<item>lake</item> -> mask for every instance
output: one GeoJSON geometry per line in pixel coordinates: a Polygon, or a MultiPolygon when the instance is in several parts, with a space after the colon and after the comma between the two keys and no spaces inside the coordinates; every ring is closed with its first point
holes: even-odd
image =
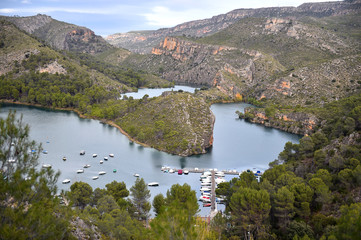
{"type": "MultiPolygon", "coordinates": [[[[95,120],[79,118],[75,112],[50,110],[46,109],[20,105],[3,105],[0,109],[0,117],[5,118],[10,110],[16,110],[18,115],[22,114],[24,122],[30,125],[30,135],[32,139],[42,143],[43,149],[48,151],[48,154],[40,154],[40,164],[51,164],[53,168],[61,171],[58,187],[68,191],[72,182],[81,181],[89,183],[94,189],[97,187],[104,188],[106,184],[114,180],[125,182],[128,189],[133,185],[135,180],[134,173],[138,173],[146,182],[159,182],[159,187],[150,187],[152,198],[159,193],[165,193],[174,184],[189,184],[197,194],[197,198],[200,197],[200,187],[199,174],[193,173],[183,175],[164,173],[160,170],[162,166],[167,166],[179,168],[216,168],[220,170],[235,170],[240,171],[248,169],[257,170],[267,170],[269,162],[275,160],[287,141],[297,143],[300,136],[254,124],[249,123],[239,119],[235,112],[237,110],[242,111],[246,107],[251,105],[241,103],[234,103],[230,104],[215,104],[210,107],[216,118],[214,129],[214,141],[213,148],[206,154],[188,157],[182,157],[161,152],[151,148],[143,147],[135,143],[131,144],[127,137],[114,127],[99,122],[95,120]],[[82,169],[85,164],[92,165],[81,174],[76,173],[77,169],[82,169]],[[106,171],[106,175],[100,176],[98,180],[92,180],[92,176],[97,176],[99,171],[106,171]],[[100,165],[100,160],[112,153],[114,154],[114,159],[110,157],[100,165]],[[71,179],[71,184],[61,184],[63,179],[71,179]],[[79,153],[82,149],[86,152],[82,157],[79,153]],[[91,157],[94,153],[99,155],[95,158],[91,157]],[[67,161],[61,160],[65,156],[67,161]],[[114,168],[117,172],[113,173],[114,168]]],[[[204,216],[209,214],[210,209],[201,207],[200,215],[204,216]]],[[[235,176],[226,176],[227,181],[235,176]]]]}

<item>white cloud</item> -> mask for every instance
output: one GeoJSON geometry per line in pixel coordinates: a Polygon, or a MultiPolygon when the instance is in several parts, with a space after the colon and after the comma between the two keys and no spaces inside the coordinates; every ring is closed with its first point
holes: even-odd
{"type": "Polygon", "coordinates": [[[21,3],[26,4],[30,4],[32,2],[29,0],[22,0],[21,3]]]}
{"type": "Polygon", "coordinates": [[[0,9],[0,13],[8,14],[12,13],[15,13],[17,11],[15,9],[9,8],[2,8],[4,9],[0,9]]]}

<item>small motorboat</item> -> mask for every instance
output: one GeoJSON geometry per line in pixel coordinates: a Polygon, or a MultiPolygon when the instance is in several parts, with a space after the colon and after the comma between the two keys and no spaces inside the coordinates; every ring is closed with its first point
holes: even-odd
{"type": "Polygon", "coordinates": [[[78,171],[77,169],[77,174],[84,173],[84,169],[79,169],[78,171]]]}
{"type": "Polygon", "coordinates": [[[112,153],[109,154],[110,157],[114,157],[114,154],[112,153]]]}
{"type": "Polygon", "coordinates": [[[202,181],[201,186],[211,186],[211,182],[203,182],[202,181]]]}
{"type": "Polygon", "coordinates": [[[184,170],[183,174],[184,173],[186,175],[190,174],[189,173],[189,171],[188,170],[184,170]]]}
{"type": "Polygon", "coordinates": [[[221,183],[226,182],[226,180],[222,178],[219,178],[215,179],[216,184],[220,184],[221,183]]]}
{"type": "Polygon", "coordinates": [[[100,177],[98,176],[94,176],[93,175],[92,180],[96,180],[100,177]]]}
{"type": "Polygon", "coordinates": [[[84,168],[88,168],[92,166],[88,164],[87,164],[82,167],[84,168]]]}
{"type": "Polygon", "coordinates": [[[49,164],[44,164],[43,163],[42,168],[50,168],[53,167],[49,164]]]}
{"type": "Polygon", "coordinates": [[[220,177],[224,177],[225,176],[224,172],[220,171],[219,171],[215,173],[215,176],[220,177]]]}
{"type": "Polygon", "coordinates": [[[93,158],[97,157],[97,154],[93,154],[93,156],[92,154],[93,158]]]}
{"type": "Polygon", "coordinates": [[[48,154],[48,151],[47,150],[43,150],[43,154],[48,154]]]}
{"type": "Polygon", "coordinates": [[[141,176],[140,175],[136,173],[132,176],[137,177],[141,176]]]}
{"type": "Polygon", "coordinates": [[[208,187],[201,187],[200,191],[202,192],[209,191],[210,193],[211,189],[208,187]]]}
{"type": "Polygon", "coordinates": [[[85,150],[81,150],[80,153],[80,155],[85,155],[85,150]]]}
{"type": "Polygon", "coordinates": [[[99,175],[105,175],[107,173],[105,171],[101,171],[100,170],[99,175]]]}
{"type": "Polygon", "coordinates": [[[66,179],[62,181],[63,184],[67,184],[70,183],[71,180],[70,179],[66,179]]]}
{"type": "Polygon", "coordinates": [[[116,173],[118,171],[115,169],[113,169],[113,173],[116,173]]]}
{"type": "Polygon", "coordinates": [[[199,200],[202,201],[208,201],[206,202],[210,201],[209,202],[211,201],[209,196],[203,196],[199,197],[199,200]]]}
{"type": "Polygon", "coordinates": [[[174,173],[174,169],[169,169],[169,173],[174,173]]]}
{"type": "Polygon", "coordinates": [[[152,182],[148,183],[148,186],[155,187],[155,186],[159,186],[159,183],[157,182],[152,182]]]}
{"type": "Polygon", "coordinates": [[[178,175],[182,175],[183,174],[183,170],[181,169],[178,170],[178,175]]]}
{"type": "Polygon", "coordinates": [[[211,193],[209,192],[201,192],[202,196],[205,196],[210,197],[211,193]]]}
{"type": "Polygon", "coordinates": [[[65,156],[62,158],[64,162],[65,160],[66,162],[67,158],[65,156]]]}
{"type": "Polygon", "coordinates": [[[104,160],[107,161],[108,161],[108,157],[104,157],[104,160]]]}
{"type": "Polygon", "coordinates": [[[204,174],[202,175],[207,176],[211,176],[213,174],[209,171],[207,171],[202,173],[204,174]]]}
{"type": "Polygon", "coordinates": [[[103,160],[100,160],[100,164],[103,164],[103,160]]]}

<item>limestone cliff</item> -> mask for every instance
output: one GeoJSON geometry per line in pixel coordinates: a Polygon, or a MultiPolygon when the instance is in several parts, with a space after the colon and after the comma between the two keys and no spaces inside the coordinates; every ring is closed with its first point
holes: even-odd
{"type": "Polygon", "coordinates": [[[282,113],[278,112],[269,116],[267,116],[265,109],[251,108],[246,108],[244,114],[240,114],[240,118],[243,118],[251,122],[261,124],[267,127],[270,127],[282,130],[288,132],[301,135],[309,135],[313,133],[320,122],[318,118],[311,114],[303,112],[284,112],[282,113]]]}
{"type": "Polygon", "coordinates": [[[319,18],[320,17],[342,15],[356,13],[361,9],[361,0],[355,1],[347,1],[316,3],[309,3],[303,4],[298,7],[281,7],[250,9],[239,9],[207,19],[199,20],[183,23],[171,28],[160,29],[155,31],[150,31],[123,33],[119,33],[108,36],[106,40],[114,46],[125,48],[136,53],[150,53],[153,47],[157,45],[161,40],[168,36],[177,36],[200,37],[208,36],[227,28],[241,19],[248,18],[258,17],[275,18],[284,17],[302,18],[306,16],[319,18]]]}
{"type": "Polygon", "coordinates": [[[39,15],[28,17],[0,17],[15,24],[19,28],[43,41],[55,49],[73,51],[94,54],[106,51],[113,47],[105,41],[102,37],[98,36],[92,31],[90,29],[59,21],[56,20],[47,15],[37,14],[39,15]]]}

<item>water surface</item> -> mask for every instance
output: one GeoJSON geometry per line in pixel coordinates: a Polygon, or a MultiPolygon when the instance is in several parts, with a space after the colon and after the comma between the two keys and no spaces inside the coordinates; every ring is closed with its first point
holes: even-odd
{"type": "MultiPolygon", "coordinates": [[[[6,105],[0,108],[0,117],[5,118],[10,110],[16,110],[18,115],[22,113],[24,122],[30,125],[30,135],[32,139],[42,143],[43,148],[49,153],[40,155],[40,164],[51,164],[53,168],[61,171],[59,188],[69,190],[71,184],[62,184],[61,181],[68,178],[71,182],[82,181],[89,183],[94,189],[97,187],[104,188],[106,184],[112,181],[124,181],[128,189],[133,185],[135,180],[134,173],[138,173],[147,182],[159,182],[160,186],[150,188],[152,197],[159,193],[165,194],[172,185],[177,183],[181,184],[188,183],[197,193],[197,197],[201,196],[198,188],[200,188],[199,174],[182,175],[163,173],[159,170],[163,166],[168,166],[180,168],[216,168],[220,170],[233,169],[240,171],[248,169],[263,170],[268,169],[268,163],[277,158],[279,152],[283,150],[284,145],[287,141],[298,142],[299,136],[254,124],[249,123],[239,119],[235,113],[236,110],[243,111],[247,104],[239,103],[235,104],[215,104],[210,108],[216,117],[214,132],[214,146],[208,154],[188,157],[182,157],[161,152],[151,148],[146,148],[136,144],[131,144],[126,136],[114,127],[103,124],[95,120],[79,118],[76,113],[65,111],[56,111],[27,106],[13,105],[6,105]],[[110,158],[101,165],[100,160],[111,153],[115,154],[114,158],[110,158]],[[100,176],[98,180],[92,180],[92,176],[97,176],[99,171],[107,171],[106,175],[100,176]],[[85,164],[92,165],[81,174],[76,173],[77,169],[82,169],[85,164]],[[83,157],[78,153],[84,149],[86,153],[83,157]],[[98,154],[96,158],[91,157],[93,153],[98,154]],[[67,159],[63,162],[64,155],[67,159]],[[114,168],[117,172],[113,173],[114,168]]],[[[201,215],[209,214],[209,208],[201,208],[201,215]]],[[[228,181],[234,176],[226,176],[228,181]]]]}

